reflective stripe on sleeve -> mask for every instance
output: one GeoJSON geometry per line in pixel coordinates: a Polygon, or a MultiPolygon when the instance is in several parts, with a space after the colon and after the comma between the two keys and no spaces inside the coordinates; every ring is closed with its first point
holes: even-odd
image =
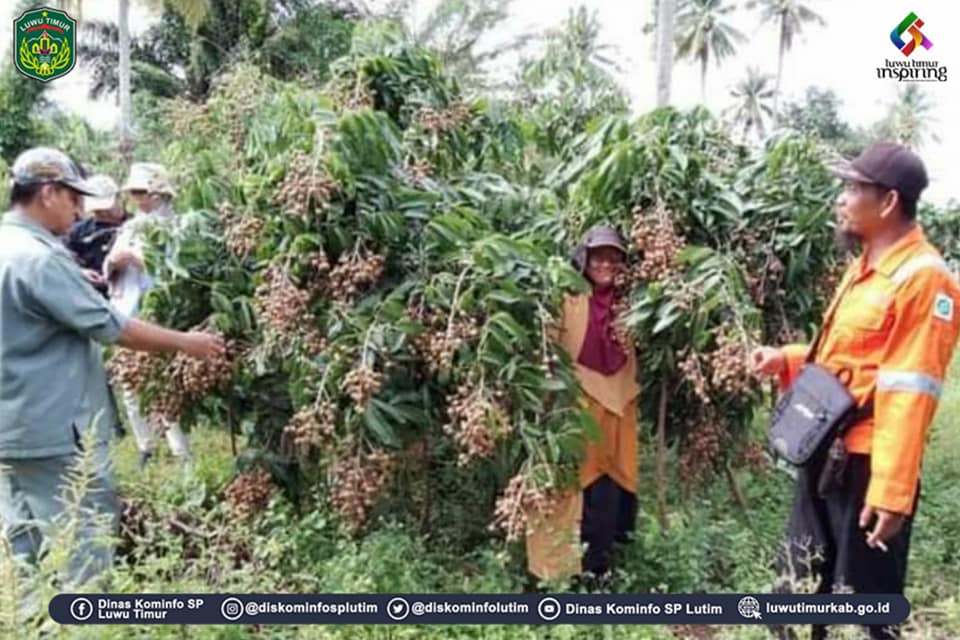
{"type": "Polygon", "coordinates": [[[943,390],[943,381],[924,373],[908,371],[888,371],[879,371],[877,379],[877,391],[905,391],[919,393],[925,393],[939,399],[943,390]]]}
{"type": "Polygon", "coordinates": [[[902,285],[915,274],[924,269],[931,268],[945,273],[952,276],[952,274],[943,258],[934,254],[924,254],[910,259],[901,265],[892,275],[892,279],[896,285],[902,285]]]}

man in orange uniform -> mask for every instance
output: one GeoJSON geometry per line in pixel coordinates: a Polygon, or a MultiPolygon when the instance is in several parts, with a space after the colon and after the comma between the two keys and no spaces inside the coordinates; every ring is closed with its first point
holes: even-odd
{"type": "MultiPolygon", "coordinates": [[[[960,287],[937,250],[929,244],[915,219],[918,198],[928,182],[923,162],[905,147],[878,143],[835,171],[846,183],[837,203],[838,231],[861,246],[862,254],[850,265],[826,314],[827,321],[813,361],[835,372],[849,371],[849,389],[861,406],[874,402],[873,415],[853,424],[842,437],[847,453],[838,481],[827,491],[817,490],[822,463],[799,469],[784,551],[779,562],[781,577],[813,578],[821,593],[850,588],[859,593],[903,593],[911,525],[916,506],[923,449],[960,331],[960,287]]],[[[809,346],[791,345],[778,349],[762,346],[751,355],[757,373],[779,376],[782,389],[790,385],[805,361],[809,346]]],[[[870,628],[872,638],[897,638],[897,629],[870,628]]],[[[815,626],[812,638],[824,638],[827,629],[815,626]]]]}

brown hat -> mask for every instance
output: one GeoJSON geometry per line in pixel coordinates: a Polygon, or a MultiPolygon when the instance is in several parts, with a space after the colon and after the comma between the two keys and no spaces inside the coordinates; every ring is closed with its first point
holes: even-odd
{"type": "Polygon", "coordinates": [[[891,143],[879,143],[870,146],[852,160],[845,160],[833,169],[833,174],[843,179],[877,185],[898,191],[904,200],[917,202],[921,193],[928,185],[928,177],[922,160],[905,146],[891,143]]]}

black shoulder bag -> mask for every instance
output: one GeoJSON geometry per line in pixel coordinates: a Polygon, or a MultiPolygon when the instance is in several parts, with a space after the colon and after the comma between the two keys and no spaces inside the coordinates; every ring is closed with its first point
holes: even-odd
{"type": "MultiPolygon", "coordinates": [[[[835,440],[842,446],[841,436],[852,425],[865,418],[872,416],[874,405],[872,392],[863,406],[858,407],[848,388],[853,373],[847,368],[835,373],[814,362],[821,341],[832,322],[836,307],[848,287],[845,287],[828,314],[810,349],[805,363],[794,382],[780,397],[771,415],[768,433],[768,444],[773,453],[794,465],[803,466],[822,458],[835,440]]],[[[831,457],[845,455],[845,452],[831,450],[831,457]]]]}

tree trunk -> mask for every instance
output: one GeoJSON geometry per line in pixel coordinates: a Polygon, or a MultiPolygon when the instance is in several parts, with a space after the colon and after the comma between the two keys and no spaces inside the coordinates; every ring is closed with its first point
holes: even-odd
{"type": "Polygon", "coordinates": [[[668,392],[668,384],[665,376],[661,383],[661,391],[658,415],[657,430],[656,470],[657,484],[657,507],[659,524],[662,531],[666,531],[669,527],[666,510],[666,427],[668,392]]]}
{"type": "Polygon", "coordinates": [[[236,427],[234,420],[232,408],[228,405],[226,411],[226,420],[230,435],[231,452],[234,458],[236,458],[238,454],[236,439],[236,427]]]}
{"type": "Polygon", "coordinates": [[[748,504],[745,496],[736,479],[736,477],[728,462],[724,463],[724,472],[732,495],[739,508],[746,514],[748,511],[748,504]]]}
{"type": "Polygon", "coordinates": [[[662,107],[668,105],[670,100],[670,92],[672,81],[672,70],[674,62],[674,25],[676,0],[659,0],[657,20],[657,106],[662,107]]]}
{"type": "Polygon", "coordinates": [[[701,58],[701,104],[706,106],[706,79],[708,64],[708,58],[706,55],[701,58]]]}
{"type": "Polygon", "coordinates": [[[773,119],[776,127],[779,116],[778,106],[779,108],[780,91],[783,69],[783,65],[785,54],[785,39],[784,34],[785,26],[785,22],[781,21],[781,29],[779,47],[778,64],[778,68],[774,93],[773,106],[773,119]]]}
{"type": "Polygon", "coordinates": [[[120,127],[120,152],[125,165],[129,166],[132,159],[133,145],[132,122],[130,50],[129,15],[130,0],[118,0],[119,77],[119,95],[121,116],[120,127]]]}

